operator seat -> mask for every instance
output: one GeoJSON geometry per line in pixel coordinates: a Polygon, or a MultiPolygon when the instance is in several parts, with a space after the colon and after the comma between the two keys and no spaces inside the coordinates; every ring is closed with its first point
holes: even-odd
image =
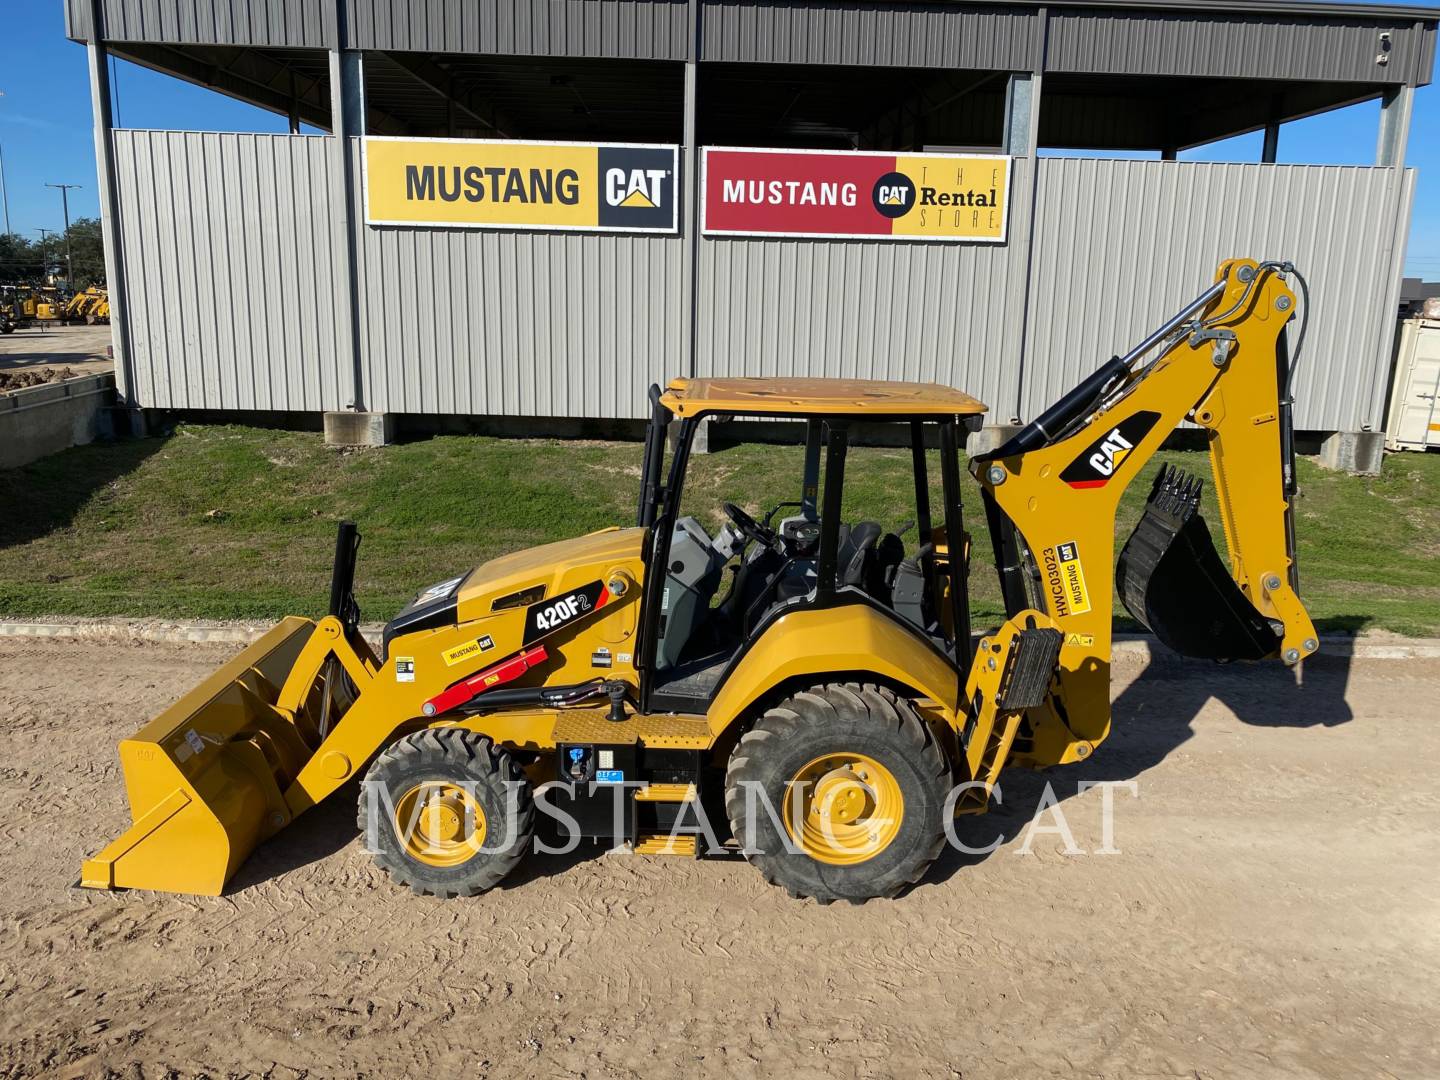
{"type": "Polygon", "coordinates": [[[771,589],[784,564],[782,557],[772,550],[756,546],[749,549],[741,560],[729,596],[721,606],[731,625],[737,627],[742,638],[748,638],[770,606],[759,602],[771,589]]]}
{"type": "Polygon", "coordinates": [[[874,522],[860,522],[848,528],[842,526],[837,559],[839,584],[858,587],[881,603],[889,605],[895,572],[904,556],[904,542],[895,533],[884,533],[881,526],[874,522]]]}

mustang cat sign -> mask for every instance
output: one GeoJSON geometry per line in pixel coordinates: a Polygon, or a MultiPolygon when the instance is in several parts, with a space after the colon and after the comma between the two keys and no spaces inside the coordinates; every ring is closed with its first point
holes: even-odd
{"type": "Polygon", "coordinates": [[[1011,158],[997,155],[901,154],[886,152],[842,152],[711,147],[703,150],[702,231],[708,234],[759,235],[1005,243],[1007,233],[1011,158]]]}
{"type": "Polygon", "coordinates": [[[516,229],[676,232],[678,222],[676,188],[678,148],[672,145],[594,144],[368,137],[364,147],[365,210],[367,224],[516,229]]]}

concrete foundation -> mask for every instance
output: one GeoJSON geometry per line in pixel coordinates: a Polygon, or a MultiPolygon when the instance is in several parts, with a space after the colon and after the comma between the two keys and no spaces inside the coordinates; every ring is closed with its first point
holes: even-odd
{"type": "Polygon", "coordinates": [[[1384,447],[1384,432],[1360,431],[1356,432],[1335,432],[1321,441],[1317,462],[1325,467],[1355,475],[1372,476],[1380,474],[1384,447]]]}
{"type": "Polygon", "coordinates": [[[699,454],[708,454],[710,450],[711,431],[713,422],[713,418],[703,418],[698,424],[692,442],[692,452],[699,454]]]}
{"type": "Polygon", "coordinates": [[[384,413],[344,411],[342,412],[325,412],[323,419],[324,440],[327,445],[344,446],[376,447],[388,445],[394,441],[394,418],[392,414],[384,413]]]}
{"type": "Polygon", "coordinates": [[[108,428],[110,436],[117,439],[136,439],[150,437],[155,430],[156,414],[151,410],[121,405],[106,408],[103,421],[108,428]]]}
{"type": "Polygon", "coordinates": [[[970,457],[980,456],[996,450],[1021,430],[1020,425],[987,425],[969,435],[965,448],[966,454],[970,457]]]}
{"type": "Polygon", "coordinates": [[[105,372],[27,388],[0,394],[0,469],[13,469],[73,446],[86,444],[108,435],[106,417],[115,395],[114,373],[105,372]]]}

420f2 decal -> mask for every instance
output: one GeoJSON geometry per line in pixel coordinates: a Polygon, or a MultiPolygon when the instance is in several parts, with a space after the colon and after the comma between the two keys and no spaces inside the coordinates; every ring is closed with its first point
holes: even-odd
{"type": "Polygon", "coordinates": [[[1130,453],[1158,422],[1160,415],[1152,411],[1140,411],[1121,421],[1106,434],[1091,444],[1061,472],[1060,478],[1072,488],[1083,489],[1104,487],[1130,453]]]}
{"type": "Polygon", "coordinates": [[[556,597],[532,605],[527,609],[524,634],[522,645],[526,646],[588,615],[605,604],[611,596],[602,581],[597,580],[556,597]]]}

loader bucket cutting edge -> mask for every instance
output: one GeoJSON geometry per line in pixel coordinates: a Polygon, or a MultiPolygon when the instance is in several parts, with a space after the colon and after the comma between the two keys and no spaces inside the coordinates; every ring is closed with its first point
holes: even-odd
{"type": "Polygon", "coordinates": [[[1205,521],[1198,511],[1203,482],[1167,465],[1157,477],[1142,518],[1121,553],[1116,570],[1116,590],[1126,609],[1164,644],[1184,656],[1221,661],[1260,660],[1277,653],[1282,638],[1239,588],[1218,554],[1205,521]]]}
{"type": "Polygon", "coordinates": [[[274,708],[281,687],[316,626],[310,620],[289,616],[118,747],[134,824],[100,853],[84,862],[80,884],[93,889],[140,888],[204,895],[220,895],[229,877],[259,843],[290,820],[282,792],[312,753],[310,742],[290,719],[274,708]]]}

